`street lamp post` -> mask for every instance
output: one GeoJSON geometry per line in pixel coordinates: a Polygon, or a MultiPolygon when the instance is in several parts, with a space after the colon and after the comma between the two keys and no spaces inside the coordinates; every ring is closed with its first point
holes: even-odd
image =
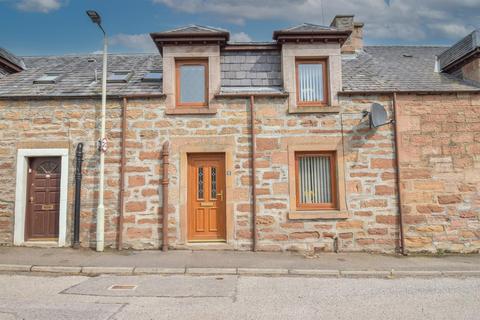
{"type": "Polygon", "coordinates": [[[102,81],[102,96],[101,119],[101,129],[99,145],[100,159],[99,195],[97,211],[96,232],[96,251],[104,251],[104,216],[105,212],[104,203],[104,171],[105,155],[107,144],[105,131],[106,105],[107,64],[107,35],[101,24],[101,16],[95,11],[89,10],[85,13],[89,16],[93,23],[97,24],[103,33],[104,37],[102,81]]]}

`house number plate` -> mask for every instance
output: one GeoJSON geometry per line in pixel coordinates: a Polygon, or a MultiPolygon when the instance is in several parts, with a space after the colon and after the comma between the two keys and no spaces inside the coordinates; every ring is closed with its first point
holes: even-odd
{"type": "Polygon", "coordinates": [[[52,210],[54,209],[54,205],[53,204],[45,205],[46,204],[42,205],[42,210],[52,210]]]}

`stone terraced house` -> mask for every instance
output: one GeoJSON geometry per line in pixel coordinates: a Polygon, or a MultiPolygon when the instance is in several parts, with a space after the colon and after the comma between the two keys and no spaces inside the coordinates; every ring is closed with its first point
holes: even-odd
{"type": "MultiPolygon", "coordinates": [[[[230,43],[228,31],[195,25],[150,35],[158,48],[158,54],[110,54],[108,60],[107,136],[105,198],[105,246],[114,248],[157,249],[163,246],[173,249],[209,249],[275,251],[295,251],[450,252],[479,252],[480,240],[480,31],[476,31],[451,47],[413,46],[362,46],[362,23],[355,22],[353,16],[336,16],[330,26],[305,24],[273,32],[273,42],[230,43]],[[387,122],[371,129],[368,112],[374,105],[387,111],[387,122]]],[[[99,184],[99,149],[101,93],[101,55],[17,57],[1,49],[0,56],[0,245],[71,246],[74,233],[76,147],[83,143],[83,160],[79,232],[80,246],[94,248],[99,184]]]]}

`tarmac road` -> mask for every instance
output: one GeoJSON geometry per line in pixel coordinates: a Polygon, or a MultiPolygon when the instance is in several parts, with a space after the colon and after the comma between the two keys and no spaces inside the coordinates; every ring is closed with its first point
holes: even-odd
{"type": "Polygon", "coordinates": [[[206,276],[177,275],[167,276],[156,275],[144,276],[100,276],[96,277],[74,276],[56,276],[37,274],[0,274],[0,319],[153,319],[331,319],[480,319],[480,278],[402,278],[394,279],[362,278],[358,279],[338,278],[277,277],[241,276],[236,275],[206,276]],[[114,290],[114,285],[121,286],[114,290]]]}

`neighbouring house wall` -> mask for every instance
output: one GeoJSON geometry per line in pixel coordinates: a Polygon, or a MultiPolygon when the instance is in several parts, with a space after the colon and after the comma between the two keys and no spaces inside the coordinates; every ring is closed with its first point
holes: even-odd
{"type": "Polygon", "coordinates": [[[480,58],[477,58],[472,61],[461,67],[460,72],[462,78],[466,80],[472,80],[480,83],[480,58]]]}
{"type": "Polygon", "coordinates": [[[441,95],[398,95],[400,147],[400,158],[403,202],[406,243],[408,251],[449,252],[478,252],[480,246],[480,94],[445,94],[441,95]]]}
{"type": "MultiPolygon", "coordinates": [[[[339,103],[342,113],[322,114],[289,114],[287,98],[255,98],[257,204],[258,249],[270,251],[291,250],[332,251],[337,237],[340,251],[357,251],[395,252],[399,237],[392,124],[371,130],[361,112],[375,102],[383,104],[391,116],[392,100],[391,95],[339,96],[339,103]],[[341,218],[292,218],[290,189],[291,147],[297,144],[330,148],[333,140],[336,150],[343,150],[344,176],[346,215],[341,218]]],[[[249,101],[244,98],[218,98],[213,101],[217,113],[205,115],[165,115],[165,99],[133,99],[128,101],[126,153],[124,243],[127,248],[146,249],[159,247],[161,242],[162,211],[161,184],[161,149],[165,140],[170,142],[169,240],[172,248],[185,248],[184,220],[186,187],[182,182],[184,152],[220,150],[227,152],[227,169],[232,171],[231,189],[227,197],[228,212],[231,216],[231,228],[228,243],[232,249],[250,250],[252,241],[250,125],[249,101]]],[[[407,251],[433,251],[440,249],[462,252],[479,250],[479,228],[479,114],[480,96],[474,95],[398,95],[402,144],[400,148],[407,251]]],[[[0,244],[12,245],[15,190],[16,151],[20,147],[53,147],[66,142],[70,145],[70,160],[67,243],[72,239],[74,177],[74,153],[77,142],[85,142],[84,176],[82,194],[81,241],[83,246],[94,246],[98,180],[98,154],[94,148],[99,132],[99,101],[89,99],[88,100],[0,101],[0,244]]],[[[119,196],[120,146],[122,109],[119,100],[112,100],[107,108],[109,147],[106,158],[106,246],[116,245],[119,196]]]]}
{"type": "MultiPolygon", "coordinates": [[[[16,174],[17,150],[21,148],[56,148],[69,146],[69,169],[67,219],[67,244],[71,243],[73,226],[72,222],[73,218],[75,149],[78,142],[84,142],[84,150],[81,219],[80,235],[83,246],[89,246],[95,242],[95,214],[97,203],[98,175],[98,154],[95,149],[95,144],[99,137],[99,123],[100,105],[99,100],[70,100],[66,99],[62,101],[54,100],[26,100],[12,101],[0,100],[0,244],[13,244],[13,234],[16,174]]],[[[105,208],[106,212],[105,239],[107,244],[113,243],[116,238],[116,233],[118,206],[118,189],[120,154],[120,121],[121,109],[118,101],[112,101],[108,103],[107,114],[107,129],[109,141],[109,151],[106,158],[106,177],[105,208]]]]}

